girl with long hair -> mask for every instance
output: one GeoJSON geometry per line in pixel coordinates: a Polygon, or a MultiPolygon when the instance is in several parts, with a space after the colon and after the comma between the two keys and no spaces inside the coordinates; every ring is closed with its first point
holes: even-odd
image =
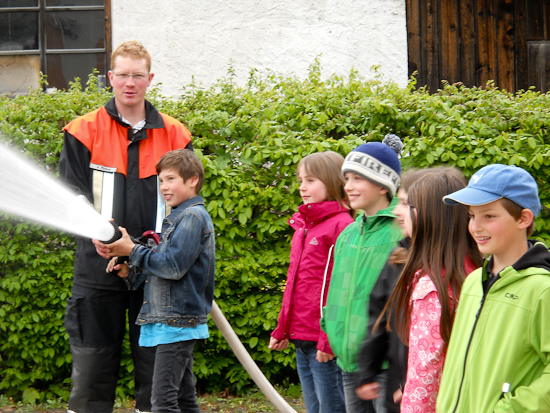
{"type": "Polygon", "coordinates": [[[448,169],[429,174],[415,182],[410,188],[408,195],[409,218],[405,224],[410,226],[411,242],[408,259],[386,306],[389,313],[387,328],[391,328],[388,322],[395,311],[396,329],[402,341],[409,346],[407,377],[402,400],[401,411],[405,413],[414,412],[434,412],[447,347],[461,288],[466,276],[481,265],[482,257],[468,231],[468,210],[465,206],[450,207],[441,202],[444,196],[465,187],[465,178],[454,169],[448,169]]]}
{"type": "Polygon", "coordinates": [[[418,180],[427,174],[442,171],[442,167],[418,170],[412,169],[403,173],[402,180],[397,193],[398,203],[392,211],[404,237],[392,251],[370,295],[368,332],[362,344],[359,356],[359,369],[361,377],[361,384],[356,390],[357,396],[368,401],[381,398],[380,402],[384,404],[387,413],[400,413],[401,390],[404,386],[406,381],[408,350],[395,331],[395,322],[391,323],[393,331],[386,329],[386,313],[383,318],[379,319],[407,260],[410,240],[409,226],[405,224],[409,219],[408,192],[410,187],[418,180]],[[386,385],[383,384],[384,374],[388,375],[386,385]],[[388,369],[384,372],[384,366],[386,360],[388,369]]]}

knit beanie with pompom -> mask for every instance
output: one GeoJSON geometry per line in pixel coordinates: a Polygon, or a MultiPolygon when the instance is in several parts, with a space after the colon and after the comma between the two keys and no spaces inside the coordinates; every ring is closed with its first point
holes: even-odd
{"type": "Polygon", "coordinates": [[[347,155],[342,168],[342,173],[351,172],[361,176],[366,179],[388,190],[390,197],[394,197],[400,184],[401,168],[400,160],[403,144],[400,138],[396,135],[392,134],[387,134],[382,142],[370,142],[361,145],[347,155]]]}

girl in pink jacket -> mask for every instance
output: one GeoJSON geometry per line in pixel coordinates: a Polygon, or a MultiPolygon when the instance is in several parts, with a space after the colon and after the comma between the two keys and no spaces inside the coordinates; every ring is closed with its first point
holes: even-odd
{"type": "Polygon", "coordinates": [[[273,350],[284,350],[291,341],[296,346],[296,362],[307,412],[311,413],[322,412],[338,413],[345,411],[341,372],[335,360],[326,335],[320,328],[321,311],[326,301],[333,265],[332,250],[338,236],[346,226],[353,222],[353,212],[347,205],[347,197],[344,189],[345,181],[340,170],[345,158],[334,152],[328,151],[309,155],[303,158],[298,165],[297,176],[300,186],[300,195],[304,203],[288,222],[295,230],[291,246],[290,264],[277,328],[272,332],[269,348],[273,350]]]}
{"type": "Polygon", "coordinates": [[[468,208],[448,208],[442,201],[442,197],[465,187],[465,179],[459,171],[453,168],[446,168],[422,177],[411,186],[408,193],[409,217],[405,221],[411,240],[409,256],[386,307],[395,312],[397,333],[409,348],[407,376],[401,403],[401,413],[435,413],[436,401],[447,347],[462,285],[466,276],[481,265],[482,257],[468,231],[468,208]]]}

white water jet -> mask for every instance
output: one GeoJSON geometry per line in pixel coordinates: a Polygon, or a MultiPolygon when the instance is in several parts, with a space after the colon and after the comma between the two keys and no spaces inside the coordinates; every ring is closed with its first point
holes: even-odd
{"type": "Polygon", "coordinates": [[[104,241],[111,240],[115,232],[114,226],[97,212],[93,207],[83,196],[79,196],[46,171],[35,164],[12,151],[7,145],[0,141],[0,210],[19,217],[70,233],[104,241]]]}

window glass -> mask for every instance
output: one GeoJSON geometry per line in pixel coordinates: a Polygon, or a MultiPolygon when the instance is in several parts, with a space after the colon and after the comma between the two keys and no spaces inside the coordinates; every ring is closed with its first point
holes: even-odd
{"type": "Polygon", "coordinates": [[[82,85],[85,86],[89,76],[92,72],[92,68],[98,69],[100,73],[105,73],[106,62],[104,53],[96,54],[62,54],[64,55],[55,54],[47,56],[47,75],[48,87],[55,87],[59,89],[68,89],[70,82],[74,81],[75,77],[79,77],[82,85]]]}
{"type": "Polygon", "coordinates": [[[46,7],[57,6],[103,6],[105,2],[104,0],[46,0],[46,7]]]}
{"type": "Polygon", "coordinates": [[[39,4],[39,0],[0,0],[0,8],[5,7],[37,7],[39,4]]]}
{"type": "MultiPolygon", "coordinates": [[[[0,51],[2,56],[24,55],[31,63],[30,70],[35,71],[37,76],[40,70],[44,71],[49,87],[67,89],[77,76],[84,87],[92,70],[97,69],[104,82],[107,69],[106,36],[106,6],[107,0],[0,0],[0,51]],[[18,12],[10,11],[9,8],[17,8],[18,12]]],[[[1,79],[0,90],[12,90],[11,83],[18,73],[1,79]]]]}
{"type": "Polygon", "coordinates": [[[39,46],[38,35],[38,12],[19,12],[17,13],[0,13],[0,50],[37,50],[39,46]]]}
{"type": "Polygon", "coordinates": [[[61,12],[46,12],[46,49],[76,49],[103,48],[105,44],[104,11],[65,11],[61,12]]]}

